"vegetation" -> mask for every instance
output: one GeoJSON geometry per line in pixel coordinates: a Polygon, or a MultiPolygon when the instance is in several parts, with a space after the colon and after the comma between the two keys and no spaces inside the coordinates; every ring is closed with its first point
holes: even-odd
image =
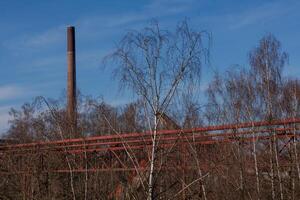
{"type": "Polygon", "coordinates": [[[160,148],[161,137],[157,134],[159,130],[193,128],[208,125],[262,121],[270,122],[280,119],[299,117],[300,81],[283,77],[282,72],[288,60],[287,53],[282,50],[280,42],[271,34],[265,35],[259,42],[258,46],[249,52],[249,68],[228,71],[222,75],[216,74],[206,91],[207,101],[202,103],[195,97],[199,87],[201,68],[206,66],[208,60],[210,35],[206,32],[192,30],[185,21],[178,25],[174,32],[162,30],[156,22],[140,31],[133,31],[125,35],[114,52],[104,61],[116,64],[116,75],[121,85],[130,90],[137,96],[137,101],[120,106],[112,106],[105,102],[78,95],[78,135],[68,134],[70,125],[67,119],[64,100],[49,100],[39,97],[31,103],[24,104],[20,110],[11,109],[12,120],[10,128],[4,138],[15,143],[25,143],[37,141],[52,141],[76,137],[81,138],[100,135],[120,135],[131,132],[141,133],[151,130],[151,148],[137,151],[124,144],[126,151],[120,152],[89,152],[78,156],[71,154],[60,154],[52,152],[27,152],[26,156],[15,153],[5,154],[0,152],[0,199],[6,199],[165,199],[300,199],[300,191],[299,144],[297,138],[297,125],[291,126],[294,137],[278,139],[275,131],[270,129],[265,135],[269,140],[257,140],[254,125],[251,129],[252,141],[240,143],[236,137],[235,142],[200,145],[188,140],[184,145],[175,143],[167,148],[160,148]],[[108,171],[87,171],[92,166],[107,166],[108,171]],[[131,166],[135,170],[127,171],[116,171],[112,169],[124,168],[131,166]],[[67,169],[66,173],[58,173],[52,169],[67,169]],[[78,174],[75,169],[79,169],[79,165],[85,168],[78,174]]]}

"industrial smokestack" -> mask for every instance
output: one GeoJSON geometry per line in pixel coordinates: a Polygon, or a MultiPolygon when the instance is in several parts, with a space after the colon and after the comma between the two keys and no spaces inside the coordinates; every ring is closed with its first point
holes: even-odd
{"type": "Polygon", "coordinates": [[[67,111],[69,119],[70,125],[71,123],[72,134],[76,134],[77,124],[76,94],[76,68],[75,47],[75,28],[72,26],[68,27],[67,28],[67,58],[68,68],[67,89],[67,111]]]}

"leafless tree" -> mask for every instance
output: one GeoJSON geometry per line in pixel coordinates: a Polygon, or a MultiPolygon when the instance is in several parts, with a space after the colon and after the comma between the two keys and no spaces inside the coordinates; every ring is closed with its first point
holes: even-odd
{"type": "Polygon", "coordinates": [[[154,183],[154,167],[156,159],[157,142],[157,130],[160,123],[156,113],[164,113],[176,95],[184,90],[185,86],[190,82],[197,83],[200,77],[200,70],[208,56],[208,47],[205,39],[208,39],[209,34],[203,31],[199,32],[192,30],[188,25],[187,21],[180,22],[173,33],[161,29],[157,22],[152,22],[150,26],[140,31],[132,31],[126,34],[119,44],[117,48],[110,57],[117,63],[116,73],[122,86],[126,86],[134,91],[145,103],[145,109],[149,119],[149,127],[152,131],[153,135],[152,140],[152,149],[150,157],[150,168],[148,186],[148,199],[153,199],[154,183]]]}

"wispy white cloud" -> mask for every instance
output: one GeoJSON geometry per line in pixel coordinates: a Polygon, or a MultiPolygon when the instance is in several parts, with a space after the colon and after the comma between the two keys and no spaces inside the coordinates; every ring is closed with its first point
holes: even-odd
{"type": "Polygon", "coordinates": [[[38,33],[34,33],[23,35],[18,36],[20,37],[10,39],[4,42],[3,46],[10,50],[21,50],[23,51],[25,49],[29,51],[55,45],[63,41],[65,36],[63,35],[65,34],[64,30],[65,26],[61,25],[60,26],[52,28],[42,31],[38,33]]]}
{"type": "MultiPolygon", "coordinates": [[[[94,29],[101,29],[102,32],[106,32],[105,31],[104,27],[109,28],[119,27],[119,26],[138,22],[155,18],[167,16],[180,13],[188,10],[192,8],[194,4],[195,0],[154,0],[140,9],[136,11],[129,11],[121,13],[115,13],[107,15],[101,15],[103,14],[87,16],[80,17],[72,23],[79,27],[80,27],[82,33],[86,33],[101,32],[94,29]]],[[[64,41],[65,37],[65,30],[66,24],[60,24],[59,26],[48,29],[37,33],[33,33],[24,35],[20,35],[19,37],[8,40],[3,43],[4,46],[9,49],[14,50],[18,49],[31,51],[35,49],[52,46],[64,41]]]]}
{"type": "Polygon", "coordinates": [[[104,50],[97,49],[94,49],[90,50],[78,53],[77,60],[77,66],[82,69],[88,69],[100,67],[102,62],[103,57],[106,56],[107,52],[104,50]]]}
{"type": "Polygon", "coordinates": [[[230,27],[232,29],[236,29],[240,28],[254,24],[261,23],[265,23],[278,18],[288,13],[292,10],[294,5],[289,4],[285,2],[280,1],[276,2],[267,3],[257,7],[243,11],[243,12],[239,13],[229,16],[231,23],[232,23],[230,27]]]}
{"type": "Polygon", "coordinates": [[[160,16],[175,14],[181,13],[185,11],[193,9],[197,4],[201,3],[201,1],[191,0],[154,0],[149,4],[145,6],[145,9],[149,11],[149,13],[154,12],[158,14],[156,15],[162,15],[160,16]]]}
{"type": "Polygon", "coordinates": [[[129,11],[121,13],[116,13],[101,15],[86,16],[79,19],[75,22],[76,26],[80,27],[80,31],[84,34],[90,37],[94,34],[94,35],[101,36],[105,34],[109,36],[116,31],[116,29],[120,31],[120,27],[125,26],[128,28],[135,28],[139,27],[140,23],[143,22],[148,21],[152,19],[168,17],[188,11],[194,8],[196,0],[155,0],[138,10],[133,11],[129,11]]]}
{"type": "Polygon", "coordinates": [[[268,23],[293,14],[298,12],[297,8],[300,6],[300,2],[292,0],[291,1],[287,0],[288,1],[272,1],[265,3],[260,3],[260,4],[242,8],[241,7],[228,10],[225,12],[220,11],[218,14],[213,14],[199,15],[196,17],[198,22],[206,24],[210,27],[215,27],[229,30],[233,31],[254,25],[263,25],[268,23]]]}
{"type": "Polygon", "coordinates": [[[24,40],[24,45],[28,47],[35,47],[46,46],[50,44],[56,44],[64,40],[64,26],[59,26],[45,31],[41,33],[34,36],[29,37],[25,42],[24,40]]]}
{"type": "Polygon", "coordinates": [[[49,70],[49,67],[60,66],[65,66],[63,65],[66,61],[65,60],[65,56],[64,54],[62,55],[52,55],[43,57],[39,57],[26,64],[27,69],[34,68],[35,70],[38,69],[45,69],[47,66],[49,70]]]}
{"type": "Polygon", "coordinates": [[[0,86],[0,101],[3,100],[7,100],[19,97],[19,96],[23,95],[24,91],[23,88],[12,85],[3,85],[5,86],[0,86]]]}

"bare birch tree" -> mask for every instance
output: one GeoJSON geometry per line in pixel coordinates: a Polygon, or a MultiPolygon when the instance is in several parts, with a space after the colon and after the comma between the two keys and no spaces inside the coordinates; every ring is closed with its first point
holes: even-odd
{"type": "Polygon", "coordinates": [[[199,81],[201,69],[208,56],[209,35],[206,31],[199,32],[191,29],[186,21],[184,21],[178,24],[175,31],[171,32],[161,29],[157,22],[152,22],[150,26],[140,31],[131,31],[125,35],[112,55],[108,56],[117,64],[116,73],[121,85],[131,89],[140,98],[145,102],[145,113],[148,113],[149,127],[152,133],[152,146],[150,156],[150,161],[147,199],[153,199],[154,185],[154,170],[156,158],[156,154],[158,143],[157,131],[160,121],[157,113],[164,113],[176,95],[184,90],[185,86],[191,82],[195,84],[199,81]]]}
{"type": "MultiPolygon", "coordinates": [[[[257,91],[261,96],[263,104],[263,115],[262,115],[265,119],[270,121],[275,119],[280,116],[280,109],[279,102],[281,83],[281,74],[283,68],[287,61],[287,54],[281,50],[281,43],[272,35],[270,34],[263,37],[259,42],[259,46],[254,49],[250,54],[249,58],[251,67],[253,71],[256,75],[257,81],[257,91]]],[[[275,169],[273,167],[273,156],[274,154],[275,163],[279,185],[280,191],[280,199],[283,199],[283,188],[281,179],[281,175],[279,169],[278,154],[275,134],[271,131],[270,135],[273,137],[270,141],[270,164],[271,170],[272,192],[272,198],[275,199],[274,176],[275,169]]]]}

